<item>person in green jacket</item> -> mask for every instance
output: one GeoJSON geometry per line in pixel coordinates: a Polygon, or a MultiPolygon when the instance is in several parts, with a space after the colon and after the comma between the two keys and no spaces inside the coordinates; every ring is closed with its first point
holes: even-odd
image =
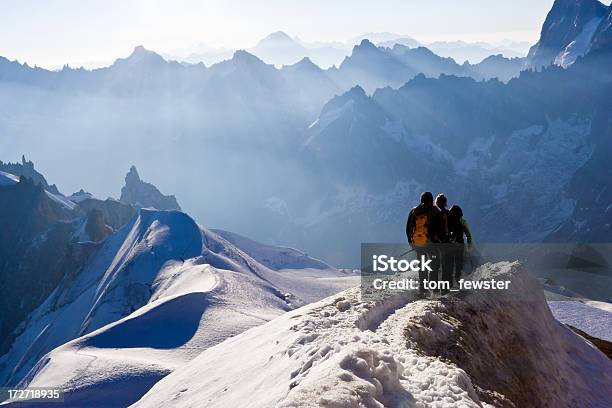
{"type": "Polygon", "coordinates": [[[462,209],[458,205],[454,205],[449,209],[448,218],[449,241],[452,248],[449,251],[450,259],[448,263],[451,269],[454,270],[454,278],[457,284],[462,277],[465,247],[464,234],[467,240],[468,257],[470,255],[473,247],[472,235],[469,229],[467,222],[463,217],[462,209]]]}

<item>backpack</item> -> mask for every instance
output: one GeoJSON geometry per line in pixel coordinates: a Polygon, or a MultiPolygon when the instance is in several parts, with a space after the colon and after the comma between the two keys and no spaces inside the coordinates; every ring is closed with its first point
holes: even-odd
{"type": "Polygon", "coordinates": [[[411,234],[412,243],[417,246],[421,246],[426,244],[430,242],[430,222],[431,210],[425,211],[415,211],[413,214],[414,221],[414,225],[412,229],[411,234]]]}

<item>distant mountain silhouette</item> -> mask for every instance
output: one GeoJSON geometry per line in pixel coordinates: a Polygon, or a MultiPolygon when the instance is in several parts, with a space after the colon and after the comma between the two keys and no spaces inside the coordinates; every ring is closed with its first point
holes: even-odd
{"type": "Polygon", "coordinates": [[[285,33],[280,30],[269,35],[260,41],[252,48],[249,51],[263,60],[272,63],[283,65],[288,65],[293,64],[305,57],[309,56],[309,51],[302,45],[285,33]]]}
{"type": "Polygon", "coordinates": [[[172,195],[163,195],[153,184],[142,181],[135,166],[132,166],[127,174],[125,178],[125,184],[121,191],[120,201],[131,205],[137,208],[153,208],[159,210],[181,210],[176,198],[172,195]]]}
{"type": "Polygon", "coordinates": [[[523,60],[519,58],[509,59],[502,56],[496,56],[493,60],[487,59],[480,63],[472,65],[468,63],[461,65],[457,64],[452,58],[444,58],[437,55],[425,47],[411,48],[396,43],[392,48],[378,47],[368,40],[363,40],[360,44],[354,47],[350,56],[346,57],[337,71],[333,72],[336,82],[340,83],[346,88],[356,85],[360,85],[370,92],[386,86],[399,87],[420,73],[430,77],[436,77],[442,74],[461,76],[468,76],[480,79],[498,78],[505,81],[518,75],[523,65],[523,60]]]}

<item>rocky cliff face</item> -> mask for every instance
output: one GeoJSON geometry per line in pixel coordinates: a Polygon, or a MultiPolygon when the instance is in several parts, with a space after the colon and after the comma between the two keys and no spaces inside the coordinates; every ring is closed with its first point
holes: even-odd
{"type": "Polygon", "coordinates": [[[21,181],[13,185],[0,187],[0,268],[0,337],[0,352],[5,350],[11,339],[9,335],[29,311],[38,305],[54,288],[63,275],[69,272],[73,263],[73,249],[70,242],[75,226],[67,221],[70,212],[56,202],[49,198],[42,186],[22,177],[21,181]]]}
{"type": "Polygon", "coordinates": [[[600,24],[598,28],[593,37],[591,47],[591,51],[597,51],[612,48],[612,7],[610,7],[609,12],[607,16],[600,24]]]}
{"type": "Polygon", "coordinates": [[[153,184],[142,181],[135,166],[132,166],[127,174],[125,178],[125,186],[122,188],[120,201],[142,208],[150,207],[160,210],[181,210],[176,198],[172,195],[163,195],[153,184]]]}
{"type": "Polygon", "coordinates": [[[5,179],[12,181],[0,186],[0,283],[0,354],[4,353],[23,328],[22,322],[57,286],[60,280],[75,275],[107,237],[126,223],[136,213],[133,207],[111,199],[105,201],[89,198],[77,204],[60,194],[54,186],[50,187],[43,175],[35,171],[32,163],[23,159],[23,163],[1,165],[4,170],[12,169],[21,174],[19,178],[7,172],[3,173],[5,179]]]}
{"type": "Polygon", "coordinates": [[[603,19],[611,11],[608,7],[596,0],[556,0],[543,25],[539,41],[530,49],[527,59],[527,67],[539,69],[553,63],[565,67],[570,65],[579,57],[588,52],[591,47],[591,41],[595,38],[594,34],[598,31],[603,19]]]}

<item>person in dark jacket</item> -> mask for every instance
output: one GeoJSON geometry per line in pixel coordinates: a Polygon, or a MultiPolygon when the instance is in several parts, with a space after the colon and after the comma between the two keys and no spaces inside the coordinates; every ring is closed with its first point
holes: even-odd
{"type": "Polygon", "coordinates": [[[441,226],[441,216],[439,211],[433,204],[433,196],[431,192],[425,192],[421,194],[420,204],[412,209],[409,214],[406,225],[406,234],[409,243],[414,250],[419,259],[422,255],[427,259],[431,259],[430,266],[432,270],[429,274],[425,271],[419,271],[419,279],[420,283],[419,292],[425,294],[424,280],[437,280],[439,269],[439,253],[436,244],[440,242],[441,226]]]}
{"type": "Polygon", "coordinates": [[[450,266],[452,272],[454,268],[454,278],[457,283],[461,279],[461,275],[463,271],[463,267],[465,247],[464,234],[467,239],[468,256],[471,253],[473,245],[472,236],[467,223],[463,216],[462,208],[457,205],[453,205],[450,209],[448,215],[449,238],[451,247],[450,266]]]}
{"type": "MultiPolygon", "coordinates": [[[[453,270],[452,268],[453,264],[452,249],[450,243],[450,237],[448,225],[448,217],[449,211],[447,207],[448,200],[444,194],[442,192],[436,196],[435,203],[437,209],[439,210],[441,218],[440,232],[439,239],[440,243],[439,247],[441,276],[441,281],[447,283],[449,290],[453,282],[453,270]]],[[[448,289],[441,290],[441,294],[445,294],[448,293],[448,289]]]]}

